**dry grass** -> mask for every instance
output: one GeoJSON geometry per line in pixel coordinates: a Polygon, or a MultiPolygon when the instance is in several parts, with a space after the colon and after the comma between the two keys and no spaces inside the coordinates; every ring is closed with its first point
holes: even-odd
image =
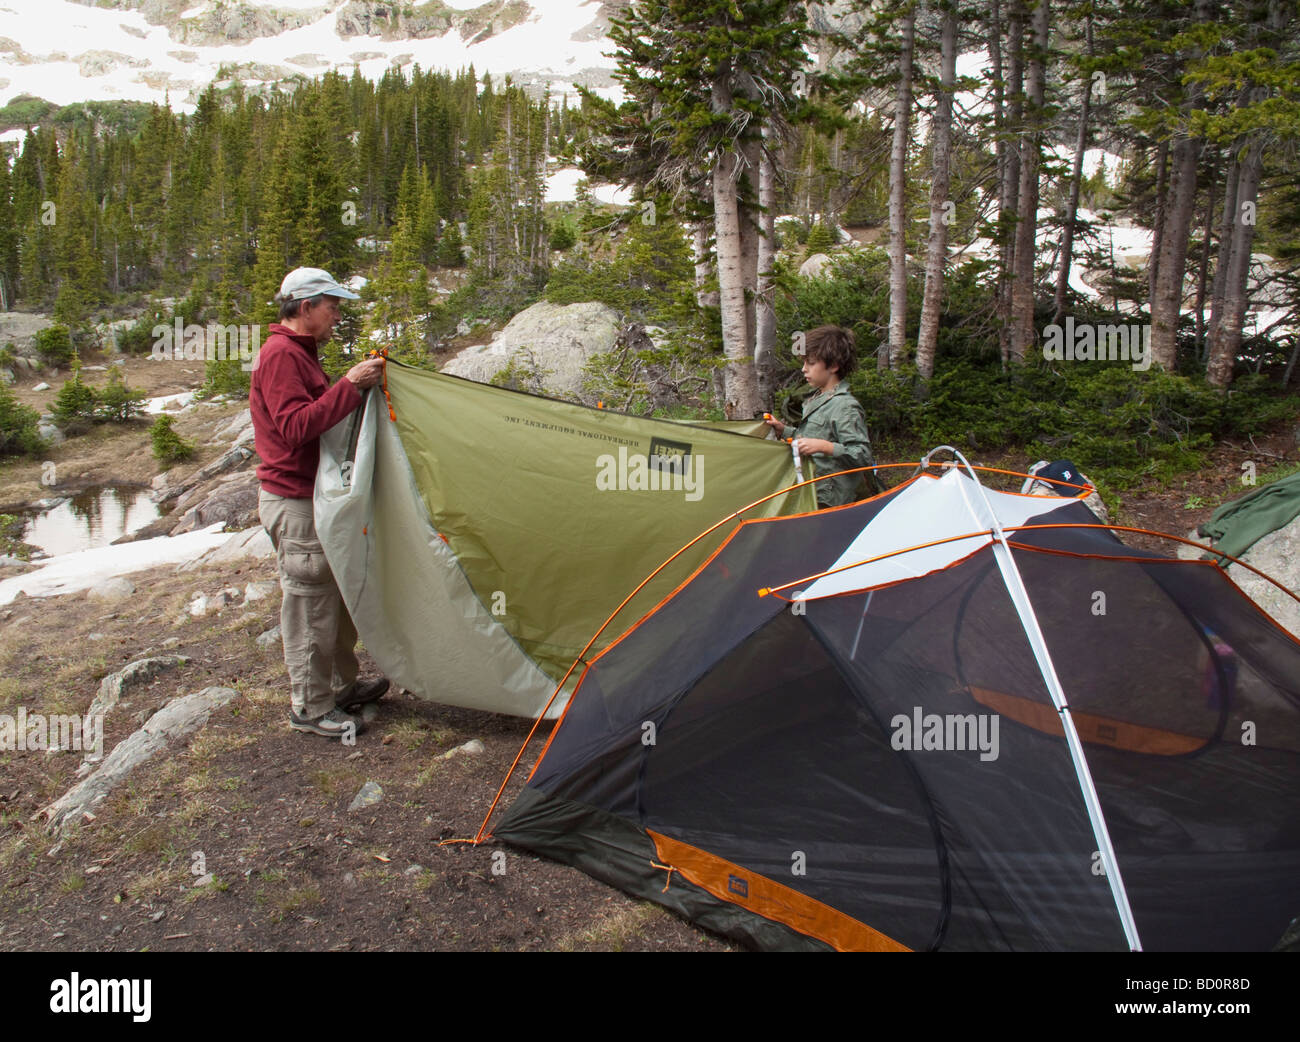
{"type": "Polygon", "coordinates": [[[669,914],[657,906],[642,902],[631,908],[625,909],[603,918],[589,928],[563,937],[555,944],[555,951],[571,951],[591,949],[613,951],[623,951],[630,942],[642,936],[646,926],[669,914]]]}

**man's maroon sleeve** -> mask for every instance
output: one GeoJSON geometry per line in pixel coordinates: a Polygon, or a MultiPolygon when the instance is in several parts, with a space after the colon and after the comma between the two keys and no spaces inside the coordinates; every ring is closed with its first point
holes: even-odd
{"type": "Polygon", "coordinates": [[[313,400],[308,390],[302,366],[308,364],[305,359],[300,361],[288,352],[275,354],[267,363],[260,365],[259,385],[272,421],[287,444],[294,450],[318,438],[354,410],[361,402],[360,390],[349,380],[341,377],[322,397],[313,400]]]}

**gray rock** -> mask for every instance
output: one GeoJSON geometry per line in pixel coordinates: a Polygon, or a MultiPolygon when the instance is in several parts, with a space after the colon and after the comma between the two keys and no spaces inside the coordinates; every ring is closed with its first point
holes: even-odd
{"type": "Polygon", "coordinates": [[[197,489],[181,498],[173,514],[180,517],[169,530],[172,536],[206,527],[217,522],[223,522],[240,531],[258,522],[258,503],[260,483],[255,473],[236,475],[197,497],[200,501],[193,505],[186,505],[197,489]]]}
{"type": "Polygon", "coordinates": [[[47,819],[50,830],[66,831],[74,827],[139,765],[165,751],[173,743],[205,725],[212,712],[239,697],[234,688],[208,687],[199,692],[175,699],[154,714],[144,726],[119,743],[97,769],[62,796],[38,812],[47,819]]]}
{"type": "Polygon", "coordinates": [[[348,811],[351,812],[378,804],[383,799],[383,790],[378,784],[372,781],[366,781],[348,806],[348,811]]]}
{"type": "Polygon", "coordinates": [[[243,430],[251,428],[251,409],[244,409],[240,413],[218,428],[212,437],[213,442],[225,441],[237,437],[243,430]]]}
{"type": "Polygon", "coordinates": [[[267,559],[275,557],[275,550],[266,531],[259,527],[235,533],[224,543],[188,562],[183,563],[177,567],[177,572],[184,572],[215,563],[225,563],[246,559],[267,559]]]}
{"type": "Polygon", "coordinates": [[[0,368],[0,379],[3,379],[3,382],[7,384],[12,384],[16,382],[16,375],[13,370],[13,369],[5,367],[6,368],[0,368]]]}
{"type": "Polygon", "coordinates": [[[252,602],[264,599],[272,596],[278,585],[269,581],[248,582],[244,590],[244,598],[246,602],[252,602]]]}
{"type": "Polygon", "coordinates": [[[620,329],[617,312],[603,304],[590,302],[562,306],[543,301],[516,315],[489,345],[466,348],[443,368],[447,373],[489,383],[496,374],[513,365],[519,389],[548,392],[576,397],[581,391],[583,365],[594,355],[610,351],[617,341],[620,329]]]}
{"type": "Polygon", "coordinates": [[[44,391],[50,389],[51,385],[47,382],[42,381],[33,387],[32,390],[36,392],[44,391]]]}
{"type": "Polygon", "coordinates": [[[280,643],[281,639],[281,629],[278,624],[271,629],[266,631],[255,638],[255,642],[260,646],[266,648],[280,643]]]}
{"type": "Polygon", "coordinates": [[[43,421],[38,424],[38,433],[40,437],[55,446],[60,445],[65,441],[65,437],[61,430],[51,422],[47,421],[43,421]]]}
{"type": "Polygon", "coordinates": [[[450,759],[462,755],[476,756],[485,753],[485,748],[482,742],[477,739],[472,739],[467,742],[443,754],[443,759],[450,759]]]}
{"type": "Polygon", "coordinates": [[[168,486],[154,493],[155,502],[163,504],[179,498],[196,486],[221,475],[242,468],[254,455],[253,450],[244,445],[230,450],[217,459],[192,474],[178,484],[168,486]]]}
{"type": "Polygon", "coordinates": [[[123,64],[135,67],[146,65],[147,61],[119,52],[97,49],[87,51],[73,59],[78,63],[81,77],[96,77],[104,75],[123,64]]]}
{"type": "Polygon", "coordinates": [[[203,617],[209,609],[209,599],[204,593],[195,593],[189,602],[187,610],[190,615],[194,617],[203,617]]]}
{"type": "MultiPolygon", "coordinates": [[[[1258,569],[1291,591],[1300,591],[1300,517],[1287,525],[1261,538],[1239,557],[1242,561],[1258,569]]],[[[1228,569],[1228,575],[1238,586],[1283,627],[1300,640],[1300,604],[1282,590],[1245,568],[1232,563],[1228,569]]]]}
{"type": "Polygon", "coordinates": [[[800,266],[798,273],[801,277],[814,279],[823,277],[827,267],[831,264],[831,259],[826,253],[818,253],[807,258],[800,266]]]}
{"type": "Polygon", "coordinates": [[[113,602],[126,599],[134,595],[136,589],[130,581],[122,577],[114,577],[105,580],[91,587],[87,592],[88,599],[113,602]]]}
{"type": "Polygon", "coordinates": [[[105,677],[101,682],[98,693],[87,711],[88,716],[105,713],[119,702],[124,692],[130,688],[146,683],[162,673],[188,663],[189,659],[183,656],[158,656],[135,660],[116,672],[105,677]]]}

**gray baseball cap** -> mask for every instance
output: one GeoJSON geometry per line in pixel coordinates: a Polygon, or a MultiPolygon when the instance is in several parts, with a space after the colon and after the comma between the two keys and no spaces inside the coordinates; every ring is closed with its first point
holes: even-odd
{"type": "Polygon", "coordinates": [[[358,295],[338,284],[328,272],[322,269],[309,267],[300,267],[292,271],[283,279],[278,296],[282,300],[301,300],[321,294],[344,299],[355,300],[360,299],[358,295]]]}

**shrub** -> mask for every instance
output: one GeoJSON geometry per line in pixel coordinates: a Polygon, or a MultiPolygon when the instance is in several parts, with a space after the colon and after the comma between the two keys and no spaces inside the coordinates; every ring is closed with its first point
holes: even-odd
{"type": "Polygon", "coordinates": [[[9,386],[0,381],[0,455],[34,454],[40,451],[44,444],[38,432],[39,416],[36,411],[19,403],[9,386]]]}
{"type": "Polygon", "coordinates": [[[98,407],[95,418],[106,421],[124,422],[140,414],[143,408],[142,404],[146,396],[144,391],[131,390],[126,383],[120,366],[112,366],[107,384],[103,390],[98,393],[98,407]]]}
{"type": "Polygon", "coordinates": [[[805,243],[806,256],[811,256],[818,253],[826,253],[834,246],[837,240],[833,231],[823,222],[819,221],[810,231],[805,243]]]}
{"type": "Polygon", "coordinates": [[[567,251],[576,244],[577,238],[576,232],[571,223],[566,220],[556,221],[556,223],[550,234],[549,240],[551,250],[567,251]]]}
{"type": "Polygon", "coordinates": [[[131,326],[117,329],[115,336],[117,349],[121,352],[132,355],[141,355],[151,353],[155,339],[153,332],[154,327],[163,323],[160,315],[145,314],[131,326]]]}
{"type": "Polygon", "coordinates": [[[98,397],[94,389],[81,381],[79,368],[74,368],[72,377],[64,383],[57,395],[51,410],[56,420],[65,427],[78,427],[95,418],[98,397]]]}
{"type": "Polygon", "coordinates": [[[166,415],[159,415],[150,428],[150,434],[154,457],[165,466],[190,458],[194,451],[194,445],[184,439],[172,429],[173,417],[166,415]]]}
{"type": "Polygon", "coordinates": [[[35,336],[35,345],[43,364],[52,367],[60,367],[68,364],[74,356],[74,351],[71,337],[67,326],[55,325],[39,331],[35,336]]]}

